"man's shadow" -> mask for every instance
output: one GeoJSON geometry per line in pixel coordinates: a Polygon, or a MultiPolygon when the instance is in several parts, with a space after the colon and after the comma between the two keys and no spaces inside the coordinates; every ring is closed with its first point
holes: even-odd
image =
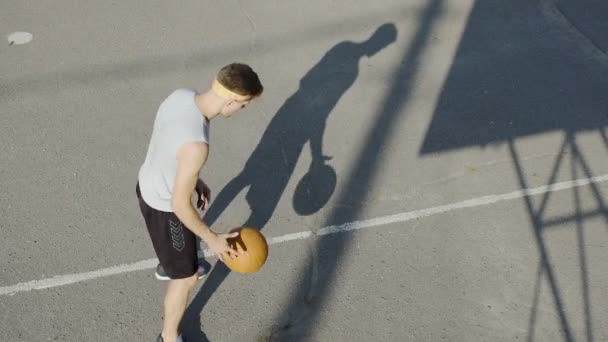
{"type": "MultiPolygon", "coordinates": [[[[242,171],[223,188],[212,203],[203,219],[210,227],[240,192],[248,188],[246,198],[252,213],[242,226],[262,229],[270,219],[291,176],[305,144],[309,141],[312,155],[311,175],[318,174],[313,170],[327,169],[326,160],[331,159],[323,155],[322,140],[328,116],[341,97],[352,85],[358,76],[359,62],[363,56],[371,57],[396,40],[397,30],[394,24],[388,23],[379,27],[368,40],[359,43],[348,41],[341,42],[331,48],[315,66],[301,79],[299,89],[285,101],[272,119],[257,146],[247,161],[242,171]]],[[[181,330],[187,338],[203,342],[206,338],[200,327],[200,313],[209,299],[231,271],[221,262],[217,262],[214,268],[207,276],[205,282],[185,312],[181,330]]],[[[320,208],[312,202],[305,211],[309,214],[320,208]]],[[[324,198],[316,200],[326,201],[331,194],[321,190],[324,198]]],[[[314,179],[306,183],[317,184],[314,179]]],[[[293,202],[305,202],[300,199],[293,202]]]]}

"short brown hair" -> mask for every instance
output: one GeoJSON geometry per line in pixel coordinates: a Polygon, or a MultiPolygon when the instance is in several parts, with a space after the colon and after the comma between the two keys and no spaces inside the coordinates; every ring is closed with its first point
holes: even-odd
{"type": "Polygon", "coordinates": [[[248,65],[239,63],[232,63],[225,66],[218,72],[217,81],[223,85],[227,89],[240,95],[246,96],[257,97],[263,93],[263,87],[256,72],[248,65]]]}

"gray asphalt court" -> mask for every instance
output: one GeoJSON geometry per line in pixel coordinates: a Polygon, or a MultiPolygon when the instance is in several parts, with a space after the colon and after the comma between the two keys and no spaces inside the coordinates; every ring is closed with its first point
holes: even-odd
{"type": "Polygon", "coordinates": [[[155,256],[135,196],[136,175],[144,157],[158,104],[174,90],[183,87],[205,90],[221,66],[235,61],[251,64],[265,86],[264,96],[233,117],[211,121],[211,153],[203,174],[212,191],[212,202],[202,217],[219,233],[241,226],[259,227],[270,243],[268,262],[258,274],[235,274],[211,257],[212,273],[196,286],[181,327],[187,341],[608,341],[608,2],[596,0],[499,0],[261,1],[127,1],[87,2],[68,0],[46,2],[25,0],[0,2],[0,121],[0,330],[3,341],[154,341],[162,325],[162,301],[166,283],[154,279],[155,256]]]}

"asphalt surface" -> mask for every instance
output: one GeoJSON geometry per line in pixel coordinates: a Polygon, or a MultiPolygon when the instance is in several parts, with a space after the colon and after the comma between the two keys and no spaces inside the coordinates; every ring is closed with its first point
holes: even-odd
{"type": "Polygon", "coordinates": [[[185,86],[204,90],[221,66],[234,61],[249,63],[257,70],[265,87],[264,97],[234,117],[211,122],[211,155],[203,173],[214,194],[205,219],[219,232],[243,225],[257,226],[272,242],[268,262],[259,274],[233,275],[218,263],[209,278],[197,286],[182,327],[188,341],[608,341],[604,322],[608,321],[608,198],[608,59],[605,39],[606,7],[598,1],[446,1],[307,2],[185,1],[179,3],[59,1],[48,3],[23,1],[0,3],[0,32],[6,36],[18,31],[33,33],[32,41],[23,45],[0,43],[0,209],[0,330],[5,341],[153,341],[161,328],[164,284],[153,278],[154,253],[137,206],[135,184],[158,105],[174,89],[185,86]],[[78,278],[117,265],[115,273],[78,278]],[[509,196],[503,194],[533,188],[542,190],[509,196]],[[538,188],[556,183],[569,184],[560,189],[538,188]],[[474,199],[469,206],[451,205],[474,199]],[[52,279],[71,280],[62,285],[52,279]]]}

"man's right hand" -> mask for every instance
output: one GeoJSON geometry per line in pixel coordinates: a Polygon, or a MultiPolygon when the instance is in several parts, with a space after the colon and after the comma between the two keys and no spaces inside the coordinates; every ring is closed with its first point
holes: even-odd
{"type": "Polygon", "coordinates": [[[242,253],[230,247],[227,241],[228,238],[232,238],[237,237],[239,233],[237,232],[222,234],[217,234],[213,232],[209,232],[211,233],[205,242],[208,246],[210,251],[222,261],[226,258],[231,258],[242,255],[242,253]]]}

